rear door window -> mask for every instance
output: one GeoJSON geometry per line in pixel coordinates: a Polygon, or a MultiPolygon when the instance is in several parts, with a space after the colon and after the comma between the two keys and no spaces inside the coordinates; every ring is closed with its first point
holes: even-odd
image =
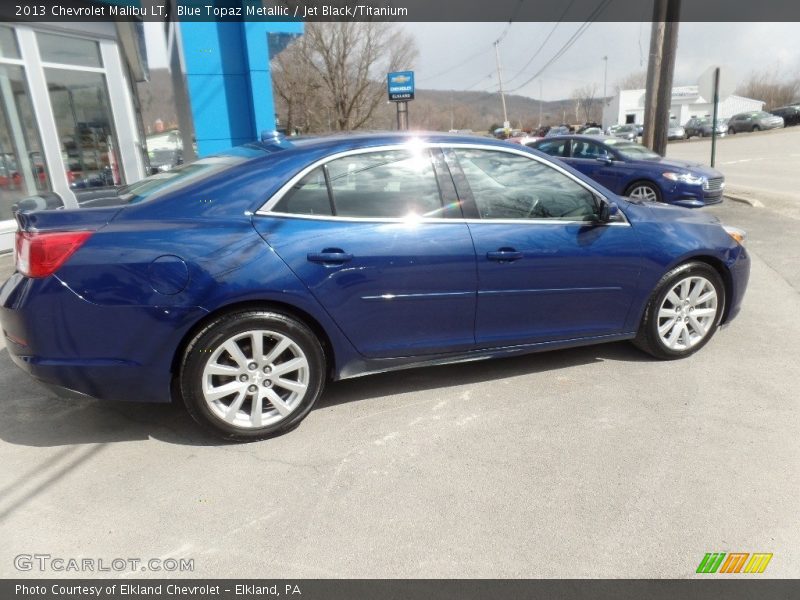
{"type": "Polygon", "coordinates": [[[326,164],[336,215],[343,217],[376,218],[402,218],[412,216],[435,218],[444,216],[443,205],[431,156],[427,149],[416,151],[403,149],[372,152],[352,155],[333,160],[326,164]]]}
{"type": "Polygon", "coordinates": [[[549,155],[559,157],[563,157],[567,156],[568,140],[554,140],[552,141],[546,141],[533,146],[536,149],[549,155]]]}
{"type": "Polygon", "coordinates": [[[275,212],[302,215],[332,216],[333,211],[325,179],[325,174],[322,166],[313,170],[294,185],[281,199],[272,210],[275,212]]]}

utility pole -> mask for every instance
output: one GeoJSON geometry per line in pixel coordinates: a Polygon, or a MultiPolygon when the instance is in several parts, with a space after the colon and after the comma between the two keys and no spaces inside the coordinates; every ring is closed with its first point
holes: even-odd
{"type": "Polygon", "coordinates": [[[668,124],[672,93],[672,86],[676,53],[681,0],[655,0],[654,5],[645,99],[643,143],[657,153],[662,155],[666,152],[668,124]]]}
{"type": "Polygon", "coordinates": [[[604,62],[604,74],[603,97],[603,104],[606,105],[607,95],[607,74],[608,60],[608,56],[604,56],[602,59],[604,62]]]}
{"type": "Polygon", "coordinates": [[[499,46],[499,39],[493,44],[495,45],[497,69],[499,85],[499,90],[502,103],[503,115],[504,121],[503,126],[507,131],[510,127],[508,119],[506,104],[504,93],[502,75],[502,70],[500,61],[499,46]]]}
{"type": "Polygon", "coordinates": [[[720,73],[720,69],[718,66],[714,71],[713,98],[712,136],[711,153],[710,167],[715,167],[717,133],[718,113],[719,95],[720,73]]]}
{"type": "Polygon", "coordinates": [[[451,90],[450,99],[450,131],[454,130],[454,102],[453,93],[451,90]]]}
{"type": "Polygon", "coordinates": [[[542,121],[543,103],[543,84],[542,79],[539,80],[540,87],[540,91],[539,114],[539,126],[541,129],[542,125],[542,121]]]}

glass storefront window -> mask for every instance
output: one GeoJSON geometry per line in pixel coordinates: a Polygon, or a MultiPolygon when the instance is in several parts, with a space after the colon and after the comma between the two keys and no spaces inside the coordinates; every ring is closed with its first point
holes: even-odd
{"type": "Polygon", "coordinates": [[[41,60],[45,62],[91,67],[102,67],[99,45],[97,41],[47,33],[37,32],[37,39],[41,60]]]}
{"type": "Polygon", "coordinates": [[[76,189],[119,185],[122,181],[115,134],[106,81],[104,75],[97,73],[49,68],[44,69],[64,163],[71,186],[76,189]]]}
{"type": "Polygon", "coordinates": [[[0,57],[3,58],[19,59],[20,56],[14,32],[10,27],[0,26],[0,57]]]}
{"type": "Polygon", "coordinates": [[[31,102],[30,94],[26,84],[23,67],[15,65],[0,64],[0,221],[13,218],[12,205],[22,198],[50,188],[47,170],[31,102]]]}

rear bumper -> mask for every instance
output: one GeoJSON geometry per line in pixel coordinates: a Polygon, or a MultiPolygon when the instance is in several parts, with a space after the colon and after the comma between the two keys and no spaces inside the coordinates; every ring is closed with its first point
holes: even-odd
{"type": "Polygon", "coordinates": [[[0,289],[0,323],[12,361],[31,376],[45,384],[95,398],[110,400],[154,402],[170,402],[172,360],[180,341],[192,325],[206,313],[200,308],[124,306],[104,306],[91,303],[78,296],[56,277],[29,279],[16,273],[0,289]]]}

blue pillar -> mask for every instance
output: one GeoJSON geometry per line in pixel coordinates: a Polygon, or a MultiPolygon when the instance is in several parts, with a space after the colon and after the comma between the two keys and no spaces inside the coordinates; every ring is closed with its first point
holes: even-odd
{"type": "Polygon", "coordinates": [[[217,22],[185,21],[180,23],[185,74],[195,131],[198,157],[206,156],[233,146],[258,140],[262,131],[276,129],[275,114],[270,67],[270,38],[288,39],[303,32],[303,24],[299,22],[282,23],[253,21],[235,22],[217,22]]]}

